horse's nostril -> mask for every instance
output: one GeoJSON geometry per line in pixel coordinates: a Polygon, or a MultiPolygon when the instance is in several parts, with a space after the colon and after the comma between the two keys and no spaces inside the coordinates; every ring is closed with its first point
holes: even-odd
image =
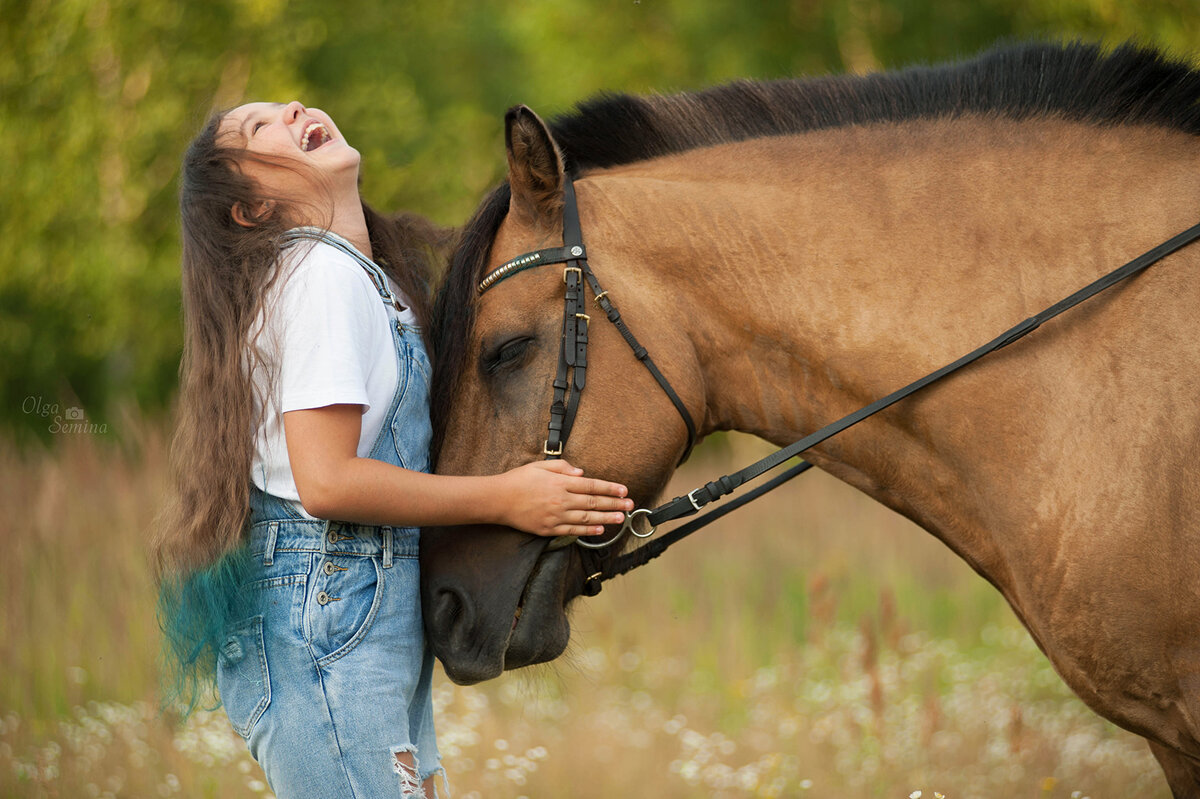
{"type": "Polygon", "coordinates": [[[433,626],[441,636],[452,636],[456,630],[470,628],[472,615],[467,597],[462,592],[452,588],[443,588],[438,590],[433,605],[433,626]]]}

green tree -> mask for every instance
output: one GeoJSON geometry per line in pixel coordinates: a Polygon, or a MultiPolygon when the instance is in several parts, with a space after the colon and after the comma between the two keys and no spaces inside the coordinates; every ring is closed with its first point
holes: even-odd
{"type": "Polygon", "coordinates": [[[380,209],[412,209],[449,225],[465,219],[485,190],[502,175],[501,122],[505,107],[523,101],[548,117],[599,91],[674,92],[734,79],[873,70],[968,56],[1000,39],[1020,37],[1139,39],[1184,55],[1200,45],[1200,22],[1188,0],[768,0],[750,4],[727,0],[530,0],[519,5],[488,0],[396,4],[374,0],[348,0],[337,5],[311,0],[148,0],[120,4],[104,0],[0,0],[0,361],[0,426],[45,434],[43,420],[24,411],[28,398],[87,408],[89,418],[103,419],[115,401],[132,401],[148,411],[162,410],[173,394],[180,347],[176,181],[180,153],[210,111],[253,98],[301,100],[328,110],[364,155],[363,194],[380,209]]]}

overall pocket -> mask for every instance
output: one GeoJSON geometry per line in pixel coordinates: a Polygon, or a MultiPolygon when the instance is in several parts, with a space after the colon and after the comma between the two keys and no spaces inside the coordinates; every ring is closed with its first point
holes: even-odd
{"type": "Polygon", "coordinates": [[[317,573],[306,603],[305,624],[308,642],[319,662],[323,666],[348,654],[369,630],[378,610],[383,586],[382,566],[378,557],[330,554],[319,559],[316,564],[317,573]]]}
{"type": "Polygon", "coordinates": [[[247,739],[269,704],[271,695],[269,675],[263,636],[263,615],[257,615],[230,627],[218,654],[217,681],[221,699],[231,724],[240,735],[247,739]]]}

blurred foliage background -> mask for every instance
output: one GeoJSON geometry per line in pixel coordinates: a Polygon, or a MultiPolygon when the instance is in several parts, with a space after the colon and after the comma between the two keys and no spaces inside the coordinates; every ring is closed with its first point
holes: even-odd
{"type": "MultiPolygon", "coordinates": [[[[549,117],[600,91],[673,92],[734,80],[866,71],[961,58],[1009,38],[1139,40],[1188,59],[1200,52],[1197,0],[451,0],[424,3],[377,0],[0,0],[0,507],[16,509],[5,532],[13,547],[0,570],[0,796],[262,796],[267,787],[222,719],[183,729],[156,714],[154,590],[144,559],[144,536],[165,486],[167,422],[181,349],[176,181],[181,151],[211,112],[251,99],[299,100],[327,110],[364,156],[363,195],[380,210],[414,210],[448,226],[462,223],[503,171],[502,112],[520,101],[549,117]],[[51,423],[74,406],[104,435],[54,436],[51,423]]],[[[529,709],[521,674],[453,693],[438,717],[443,746],[464,795],[579,795],[709,796],[715,778],[752,778],[738,795],[785,795],[902,796],[933,785],[956,799],[1003,796],[1065,797],[1099,785],[1108,797],[1163,797],[1165,788],[1142,743],[1089,715],[1059,682],[995,592],[935,540],[829,478],[814,478],[795,492],[715,525],[703,548],[681,550],[654,571],[622,579],[575,617],[583,651],[530,689],[555,710],[550,717],[529,709]],[[500,766],[522,750],[544,759],[537,776],[500,766]],[[579,786],[579,768],[599,765],[604,778],[579,786]]],[[[734,442],[699,454],[678,477],[680,487],[764,454],[734,442]]]]}
{"type": "Polygon", "coordinates": [[[136,0],[0,0],[0,425],[13,441],[50,440],[37,406],[83,406],[90,422],[103,422],[122,408],[155,414],[170,406],[181,345],[175,183],[181,151],[211,111],[251,99],[301,100],[329,111],[364,156],[363,195],[381,210],[413,209],[447,225],[464,221],[486,189],[502,176],[501,124],[504,108],[521,101],[550,116],[599,91],[667,92],[696,88],[740,77],[762,78],[883,69],[968,56],[1005,38],[1138,39],[1188,58],[1200,48],[1200,19],[1192,0],[695,0],[445,0],[435,3],[329,0],[136,0]]]}

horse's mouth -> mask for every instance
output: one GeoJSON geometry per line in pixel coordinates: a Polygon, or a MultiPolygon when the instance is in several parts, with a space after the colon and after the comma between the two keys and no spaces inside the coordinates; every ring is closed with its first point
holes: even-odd
{"type": "Polygon", "coordinates": [[[566,606],[581,594],[590,551],[569,545],[551,549],[548,540],[491,527],[433,528],[422,536],[422,608],[428,642],[450,680],[464,686],[496,678],[504,671],[552,660],[563,653],[571,636],[566,606]],[[460,547],[469,554],[477,541],[480,547],[500,543],[506,548],[509,567],[499,573],[479,568],[472,558],[450,557],[460,547]],[[429,566],[444,558],[451,568],[441,571],[429,566]]]}
{"type": "Polygon", "coordinates": [[[565,610],[566,585],[571,559],[570,552],[560,549],[544,552],[536,561],[514,610],[510,630],[501,655],[503,669],[507,670],[552,660],[563,652],[569,639],[570,627],[565,610]]]}

